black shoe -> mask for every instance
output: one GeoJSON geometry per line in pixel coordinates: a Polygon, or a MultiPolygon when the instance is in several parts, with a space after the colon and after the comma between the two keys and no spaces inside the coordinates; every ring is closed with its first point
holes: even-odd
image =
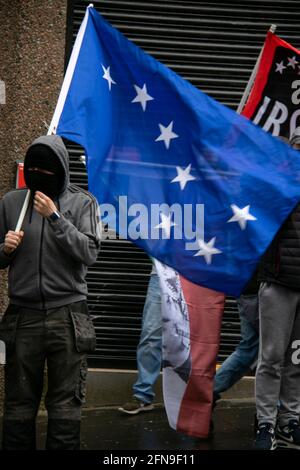
{"type": "Polygon", "coordinates": [[[259,426],[257,433],[256,438],[254,445],[254,449],[257,450],[275,450],[277,446],[274,427],[269,423],[261,423],[259,426]]]}
{"type": "Polygon", "coordinates": [[[300,450],[300,426],[298,420],[290,420],[288,425],[282,427],[278,426],[276,430],[276,436],[279,447],[283,448],[287,448],[300,450]]]}

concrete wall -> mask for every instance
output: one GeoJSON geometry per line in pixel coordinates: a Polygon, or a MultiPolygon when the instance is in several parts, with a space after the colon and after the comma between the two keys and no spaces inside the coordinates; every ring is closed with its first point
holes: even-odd
{"type": "MultiPolygon", "coordinates": [[[[1,83],[0,108],[0,197],[14,186],[15,168],[15,160],[23,159],[26,149],[33,139],[47,132],[44,122],[49,124],[55,107],[63,77],[65,50],[65,39],[67,0],[0,0],[0,79],[1,83]],[[4,84],[5,86],[5,105],[3,95],[4,84]]],[[[0,272],[0,315],[4,310],[7,303],[6,291],[7,287],[6,273],[0,272]]],[[[3,369],[0,365],[0,403],[2,403],[3,377],[3,369]]]]}

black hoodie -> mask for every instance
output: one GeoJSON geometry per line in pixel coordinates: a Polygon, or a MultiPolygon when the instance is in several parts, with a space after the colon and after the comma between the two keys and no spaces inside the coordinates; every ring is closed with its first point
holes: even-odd
{"type": "MultiPolygon", "coordinates": [[[[262,281],[280,284],[300,293],[300,204],[298,204],[291,213],[281,228],[262,258],[259,267],[259,279],[262,281]]],[[[300,128],[296,128],[290,140],[291,145],[300,144],[300,128]]]]}
{"type": "Polygon", "coordinates": [[[6,194],[0,202],[0,268],[9,267],[9,296],[12,304],[38,309],[47,309],[62,306],[74,302],[86,299],[87,289],[85,278],[88,266],[96,261],[100,245],[99,207],[94,197],[88,192],[69,184],[68,153],[61,138],[57,136],[42,136],[34,141],[32,145],[40,144],[49,146],[60,160],[65,176],[63,186],[56,202],[61,217],[53,222],[43,217],[30,207],[27,211],[22,227],[24,234],[23,240],[17,249],[11,256],[7,256],[3,251],[5,235],[10,230],[15,230],[16,225],[27,191],[26,189],[12,191],[6,194]]]}

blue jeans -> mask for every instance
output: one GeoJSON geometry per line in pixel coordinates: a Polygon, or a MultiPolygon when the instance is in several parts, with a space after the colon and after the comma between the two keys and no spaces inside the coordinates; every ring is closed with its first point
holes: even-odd
{"type": "Polygon", "coordinates": [[[224,362],[216,372],[214,386],[214,400],[220,398],[220,394],[228,389],[243,377],[246,372],[251,368],[257,359],[259,346],[258,317],[258,295],[243,295],[237,300],[240,319],[241,340],[236,349],[224,362]]]}
{"type": "Polygon", "coordinates": [[[154,397],[153,387],[160,373],[162,357],[162,326],[161,303],[161,291],[159,283],[159,279],[157,274],[152,274],[150,278],[146,299],[143,311],[141,337],[137,349],[137,359],[138,377],[133,387],[134,396],[140,400],[148,404],[152,402],[154,397]]]}

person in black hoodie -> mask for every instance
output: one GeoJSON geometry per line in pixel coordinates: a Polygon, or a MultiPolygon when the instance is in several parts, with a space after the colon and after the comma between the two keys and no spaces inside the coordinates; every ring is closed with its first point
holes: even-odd
{"type": "Polygon", "coordinates": [[[87,369],[86,353],[95,347],[95,333],[86,302],[87,288],[85,278],[88,266],[96,261],[100,246],[99,209],[95,198],[88,192],[69,184],[68,153],[60,136],[42,136],[33,142],[26,153],[24,167],[26,185],[31,191],[31,201],[20,232],[14,231],[28,189],[14,190],[6,194],[0,202],[0,268],[9,268],[9,305],[0,324],[0,338],[6,345],[5,388],[3,427],[3,449],[36,449],[35,422],[42,394],[45,363],[47,363],[48,387],[45,403],[48,414],[47,449],[79,449],[81,406],[84,401],[87,369]]]}
{"type": "MultiPolygon", "coordinates": [[[[255,449],[262,450],[274,450],[278,444],[287,448],[300,449],[300,428],[299,424],[300,408],[300,365],[295,356],[296,348],[300,338],[300,204],[298,204],[283,225],[260,262],[260,277],[262,281],[259,292],[260,328],[260,343],[258,365],[256,375],[256,401],[257,417],[259,426],[255,443],[255,449]]],[[[293,147],[300,150],[300,128],[297,128],[290,141],[293,147]]]]}

